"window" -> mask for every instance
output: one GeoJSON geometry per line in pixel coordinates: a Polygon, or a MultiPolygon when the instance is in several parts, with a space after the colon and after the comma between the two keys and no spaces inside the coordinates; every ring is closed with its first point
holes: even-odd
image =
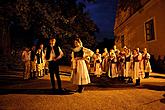
{"type": "Polygon", "coordinates": [[[152,19],[146,22],[145,23],[145,29],[146,33],[145,31],[146,35],[146,41],[148,41],[155,40],[155,36],[154,25],[154,20],[152,19]]]}

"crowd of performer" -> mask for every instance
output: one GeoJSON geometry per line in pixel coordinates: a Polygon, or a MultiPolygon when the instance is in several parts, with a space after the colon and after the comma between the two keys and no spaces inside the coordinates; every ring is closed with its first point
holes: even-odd
{"type": "Polygon", "coordinates": [[[22,53],[22,59],[24,63],[25,68],[24,75],[24,79],[36,79],[48,74],[48,66],[47,62],[48,63],[45,58],[45,54],[46,50],[43,47],[45,46],[41,43],[37,48],[34,44],[34,47],[33,45],[31,49],[27,48],[26,47],[22,53]]]}
{"type": "MultiPolygon", "coordinates": [[[[104,52],[101,54],[97,48],[95,53],[91,50],[84,47],[83,47],[82,43],[80,39],[75,39],[74,43],[75,47],[72,51],[71,57],[72,55],[71,63],[72,61],[71,70],[71,80],[74,84],[78,85],[78,90],[80,93],[83,89],[83,85],[90,83],[90,80],[89,73],[93,73],[99,78],[102,74],[106,74],[108,77],[113,78],[118,78],[119,80],[123,80],[127,78],[129,83],[133,83],[133,79],[134,80],[136,81],[136,85],[140,85],[140,79],[143,78],[148,78],[151,71],[150,59],[150,55],[147,51],[147,48],[145,48],[141,51],[137,48],[132,50],[124,46],[124,48],[120,50],[116,48],[116,45],[114,45],[113,49],[107,50],[107,48],[104,48],[104,52]]],[[[54,76],[54,72],[58,81],[58,85],[61,90],[61,80],[59,76],[59,69],[57,61],[63,56],[63,53],[61,48],[55,45],[56,39],[54,38],[50,40],[50,44],[51,45],[46,48],[43,47],[45,46],[41,43],[38,47],[34,46],[33,45],[31,49],[25,48],[23,52],[22,53],[22,59],[24,63],[25,67],[24,75],[24,79],[34,79],[42,77],[45,75],[47,75],[49,70],[51,81],[52,87],[54,90],[55,83],[54,76]]]]}
{"type": "Polygon", "coordinates": [[[106,74],[111,78],[113,78],[117,77],[122,80],[122,79],[127,78],[128,80],[128,82],[133,82],[133,79],[136,79],[136,85],[139,85],[140,83],[140,78],[149,78],[149,73],[152,72],[151,66],[150,63],[150,55],[147,51],[147,48],[144,48],[143,51],[140,51],[139,48],[134,49],[132,50],[124,46],[124,48],[120,50],[116,48],[116,45],[113,46],[115,47],[108,52],[107,48],[104,48],[104,53],[100,54],[99,51],[99,49],[96,49],[96,51],[93,57],[94,65],[94,74],[98,76],[99,77],[100,75],[105,73],[106,74]]]}

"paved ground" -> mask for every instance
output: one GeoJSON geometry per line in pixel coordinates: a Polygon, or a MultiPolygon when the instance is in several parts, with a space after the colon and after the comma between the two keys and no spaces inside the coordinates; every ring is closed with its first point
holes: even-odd
{"type": "MultiPolygon", "coordinates": [[[[141,79],[141,86],[135,88],[134,84],[129,84],[115,80],[116,79],[109,79],[105,77],[97,78],[91,76],[92,83],[86,87],[84,93],[67,92],[64,94],[53,93],[50,89],[50,85],[49,74],[43,78],[35,80],[22,80],[21,76],[22,72],[15,71],[11,71],[7,72],[0,72],[0,110],[165,110],[165,74],[155,73],[151,73],[149,79],[141,79]]],[[[66,72],[61,75],[63,88],[65,88],[68,90],[75,90],[76,86],[71,84],[70,77],[66,72]]],[[[67,72],[69,71],[69,67],[61,67],[61,70],[67,72]]]]}

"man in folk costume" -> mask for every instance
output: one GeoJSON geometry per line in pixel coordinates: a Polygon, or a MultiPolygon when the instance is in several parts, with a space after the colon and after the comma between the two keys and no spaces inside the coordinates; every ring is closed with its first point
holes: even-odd
{"type": "Polygon", "coordinates": [[[123,50],[121,51],[120,52],[120,53],[118,57],[118,79],[120,80],[124,80],[125,70],[125,51],[123,50]]]}
{"type": "Polygon", "coordinates": [[[72,52],[72,60],[71,58],[72,66],[72,71],[71,80],[73,84],[78,85],[78,87],[77,92],[81,93],[83,91],[84,87],[84,85],[88,85],[86,84],[90,83],[90,79],[86,63],[85,64],[85,59],[88,57],[92,57],[94,53],[94,52],[89,49],[88,49],[84,47],[83,46],[81,40],[78,38],[76,38],[74,42],[75,47],[72,52]]]}
{"type": "Polygon", "coordinates": [[[97,74],[97,78],[98,76],[99,78],[102,73],[101,66],[102,59],[101,58],[101,54],[99,53],[99,49],[96,49],[96,53],[94,55],[94,64],[95,72],[94,72],[96,76],[97,74]]]}
{"type": "Polygon", "coordinates": [[[44,59],[43,61],[45,55],[44,54],[42,51],[41,47],[39,47],[36,53],[37,65],[37,73],[39,77],[42,77],[43,75],[43,69],[42,71],[43,67],[43,63],[44,59]]]}
{"type": "Polygon", "coordinates": [[[56,77],[58,86],[58,90],[59,92],[63,92],[61,84],[61,81],[59,73],[59,60],[62,58],[63,54],[63,53],[59,46],[57,45],[56,40],[55,38],[50,38],[50,44],[46,49],[46,59],[48,62],[49,71],[50,75],[50,79],[53,92],[56,88],[55,87],[55,81],[54,74],[56,77]]]}
{"type": "Polygon", "coordinates": [[[111,49],[109,55],[108,66],[109,64],[108,75],[108,76],[113,78],[116,77],[117,77],[117,58],[115,53],[113,49],[111,49]]]}
{"type": "Polygon", "coordinates": [[[37,78],[36,69],[36,46],[32,46],[30,54],[32,54],[30,56],[31,70],[31,77],[32,79],[36,79],[37,78]]]}
{"type": "Polygon", "coordinates": [[[41,43],[40,46],[42,57],[43,62],[42,63],[42,71],[41,72],[43,77],[45,74],[45,67],[46,61],[45,56],[45,52],[43,43],[41,43]]]}
{"type": "Polygon", "coordinates": [[[136,49],[134,49],[133,52],[133,64],[132,62],[133,70],[133,78],[136,79],[136,84],[134,85],[139,86],[140,84],[140,73],[139,75],[140,67],[141,55],[138,54],[138,50],[136,49]]]}
{"type": "Polygon", "coordinates": [[[109,54],[107,48],[104,48],[104,53],[102,55],[102,60],[103,58],[102,65],[102,69],[106,74],[108,71],[108,60],[109,54]]]}
{"type": "Polygon", "coordinates": [[[142,62],[143,66],[143,70],[145,74],[145,77],[143,78],[149,78],[149,73],[152,72],[151,65],[150,64],[150,60],[149,62],[150,58],[150,55],[147,51],[147,47],[146,49],[145,47],[143,52],[145,53],[142,54],[143,58],[142,62]]]}
{"type": "Polygon", "coordinates": [[[29,79],[30,77],[30,52],[28,48],[24,48],[26,49],[22,52],[22,60],[24,63],[24,74],[23,78],[25,79],[29,79]]]}

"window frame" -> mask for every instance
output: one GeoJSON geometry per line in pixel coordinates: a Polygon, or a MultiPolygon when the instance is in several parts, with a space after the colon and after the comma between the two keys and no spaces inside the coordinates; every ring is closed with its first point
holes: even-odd
{"type": "Polygon", "coordinates": [[[148,42],[155,41],[156,39],[156,34],[155,21],[153,17],[144,22],[144,26],[145,36],[145,41],[148,42]],[[147,23],[149,25],[147,28],[147,23]],[[153,22],[152,23],[152,24],[149,23],[153,22]],[[149,36],[149,38],[146,37],[149,36]],[[152,26],[152,27],[151,28],[151,26],[152,26]]]}

